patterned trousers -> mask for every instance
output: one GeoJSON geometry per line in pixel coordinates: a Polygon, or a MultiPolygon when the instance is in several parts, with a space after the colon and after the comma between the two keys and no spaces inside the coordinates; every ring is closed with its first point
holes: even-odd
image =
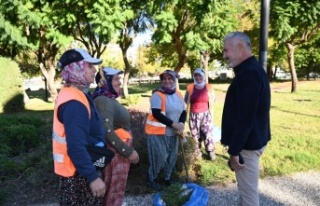
{"type": "Polygon", "coordinates": [[[126,158],[122,157],[113,147],[109,146],[109,150],[110,149],[115,152],[115,155],[111,162],[107,165],[103,172],[104,176],[104,181],[106,184],[106,194],[105,196],[103,205],[106,206],[121,206],[125,192],[128,175],[130,167],[130,161],[126,158]]]}
{"type": "Polygon", "coordinates": [[[193,138],[198,146],[199,147],[195,149],[200,149],[202,141],[204,141],[205,148],[207,152],[210,152],[214,151],[213,127],[212,122],[212,117],[210,111],[205,111],[207,112],[199,113],[194,113],[190,112],[189,122],[189,126],[191,134],[193,138]]]}
{"type": "MultiPolygon", "coordinates": [[[[101,206],[103,201],[103,198],[94,197],[89,186],[89,182],[82,176],[78,175],[80,174],[76,174],[72,177],[60,177],[59,188],[59,205],[62,206],[80,206],[78,205],[85,206],[101,206]]],[[[98,171],[100,177],[102,177],[102,173],[98,171]]]]}

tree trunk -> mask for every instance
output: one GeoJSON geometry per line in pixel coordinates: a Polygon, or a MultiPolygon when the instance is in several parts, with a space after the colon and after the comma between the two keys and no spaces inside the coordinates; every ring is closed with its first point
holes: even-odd
{"type": "Polygon", "coordinates": [[[123,95],[125,98],[129,95],[128,90],[128,82],[131,69],[131,66],[128,60],[127,55],[127,50],[125,49],[126,50],[122,50],[124,65],[125,63],[125,69],[123,83],[123,95]]]}
{"type": "Polygon", "coordinates": [[[179,73],[182,68],[184,65],[187,59],[187,55],[183,53],[184,54],[179,54],[179,60],[177,64],[174,69],[175,72],[178,73],[179,73]]]}
{"type": "Polygon", "coordinates": [[[278,68],[278,66],[275,66],[274,72],[273,75],[273,79],[276,80],[276,76],[278,68]]]}
{"type": "Polygon", "coordinates": [[[271,80],[273,76],[272,67],[271,66],[267,66],[267,73],[269,80],[271,80]]]}
{"type": "Polygon", "coordinates": [[[294,62],[294,54],[295,46],[289,43],[286,44],[288,51],[288,60],[291,76],[292,85],[291,90],[292,93],[297,91],[297,83],[298,81],[295,67],[294,62]]]}
{"type": "MultiPolygon", "coordinates": [[[[177,74],[178,74],[184,65],[187,59],[187,56],[185,54],[181,54],[180,56],[179,54],[179,61],[174,70],[177,74]]],[[[176,88],[179,92],[180,89],[179,82],[178,78],[176,84],[176,88]]]]}
{"type": "Polygon", "coordinates": [[[204,51],[200,53],[201,57],[201,65],[203,65],[203,69],[204,69],[206,76],[205,75],[205,80],[208,84],[209,82],[208,67],[208,63],[210,59],[210,52],[208,51],[204,51]]]}
{"type": "MultiPolygon", "coordinates": [[[[48,61],[47,65],[49,66],[49,70],[46,69],[43,63],[40,63],[40,68],[43,74],[47,80],[48,88],[48,90],[52,99],[52,102],[55,102],[56,98],[58,93],[54,83],[54,78],[56,73],[55,68],[52,61],[48,60],[47,63],[48,61]]],[[[48,101],[47,99],[46,101],[48,101]]]]}

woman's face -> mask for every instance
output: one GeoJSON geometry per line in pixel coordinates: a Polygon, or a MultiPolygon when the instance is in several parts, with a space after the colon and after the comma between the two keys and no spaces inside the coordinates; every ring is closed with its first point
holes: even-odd
{"type": "Polygon", "coordinates": [[[162,86],[163,86],[170,89],[171,88],[174,86],[174,82],[173,77],[169,74],[164,74],[161,83],[162,81],[162,86]]]}
{"type": "Polygon", "coordinates": [[[204,79],[202,75],[197,73],[195,73],[194,76],[194,80],[199,84],[201,84],[202,83],[204,79]]]}
{"type": "Polygon", "coordinates": [[[112,79],[112,86],[114,90],[118,93],[119,93],[121,88],[120,89],[121,83],[121,79],[120,75],[116,74],[118,75],[114,75],[112,79]]]}
{"type": "Polygon", "coordinates": [[[97,71],[96,66],[92,64],[87,63],[85,69],[85,78],[88,82],[88,83],[92,84],[90,83],[94,83],[95,79],[95,75],[97,71]]]}

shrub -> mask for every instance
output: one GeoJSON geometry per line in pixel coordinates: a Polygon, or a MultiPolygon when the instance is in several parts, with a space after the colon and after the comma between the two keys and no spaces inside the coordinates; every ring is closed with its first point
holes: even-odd
{"type": "MultiPolygon", "coordinates": [[[[1,179],[15,176],[20,174],[26,169],[39,162],[39,159],[34,158],[33,152],[36,152],[41,145],[45,139],[41,136],[43,121],[39,117],[35,116],[29,116],[23,115],[19,116],[13,115],[4,115],[0,117],[0,126],[1,124],[0,133],[0,165],[2,165],[0,172],[1,179]]],[[[37,155],[40,157],[42,155],[37,155]]]]}
{"type": "Polygon", "coordinates": [[[23,81],[21,73],[19,67],[17,63],[11,60],[6,58],[0,57],[0,110],[2,110],[6,113],[19,112],[24,110],[23,93],[23,81]]]}
{"type": "Polygon", "coordinates": [[[131,130],[133,137],[133,146],[139,153],[140,159],[140,163],[143,164],[148,164],[147,155],[147,150],[146,135],[144,129],[145,124],[147,116],[147,113],[133,109],[129,109],[130,114],[131,118],[131,130]]]}
{"type": "Polygon", "coordinates": [[[32,149],[38,146],[41,140],[40,136],[40,132],[39,130],[42,123],[42,120],[36,117],[26,116],[25,115],[21,116],[13,116],[2,116],[0,119],[0,123],[2,126],[0,129],[0,139],[1,143],[0,146],[0,150],[1,154],[5,154],[9,157],[13,157],[17,155],[29,152],[32,149]]]}
{"type": "Polygon", "coordinates": [[[125,98],[127,105],[136,105],[140,99],[141,97],[141,95],[139,94],[131,94],[129,95],[125,98]]]}

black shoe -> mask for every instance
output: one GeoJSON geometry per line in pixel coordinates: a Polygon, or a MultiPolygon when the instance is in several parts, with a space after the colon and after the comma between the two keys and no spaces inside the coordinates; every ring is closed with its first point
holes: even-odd
{"type": "Polygon", "coordinates": [[[162,189],[159,183],[154,180],[155,181],[150,182],[152,181],[148,181],[148,185],[154,189],[154,190],[159,191],[162,189]]]}

